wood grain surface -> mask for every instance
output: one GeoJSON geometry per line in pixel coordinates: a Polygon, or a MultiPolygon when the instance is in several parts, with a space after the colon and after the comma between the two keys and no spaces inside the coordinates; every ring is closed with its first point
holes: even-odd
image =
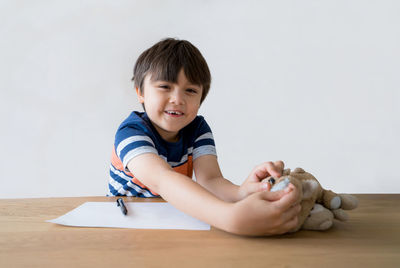
{"type": "MultiPolygon", "coordinates": [[[[44,198],[26,199],[0,199],[0,267],[115,267],[119,266],[136,267],[400,267],[400,194],[358,194],[359,208],[349,212],[350,218],[348,222],[336,222],[330,230],[322,232],[301,230],[297,233],[271,237],[243,237],[230,234],[214,228],[209,231],[153,230],[107,228],[92,228],[68,227],[44,222],[62,215],[88,201],[106,201],[115,202],[115,197],[44,198]]],[[[159,199],[123,198],[128,202],[163,202],[159,199]]]]}

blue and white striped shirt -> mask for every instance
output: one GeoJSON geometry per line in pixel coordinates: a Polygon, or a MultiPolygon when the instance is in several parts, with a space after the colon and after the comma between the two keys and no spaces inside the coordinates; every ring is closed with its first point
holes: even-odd
{"type": "Polygon", "coordinates": [[[152,124],[146,113],[135,111],[120,125],[116,133],[110,168],[109,186],[109,190],[107,195],[118,196],[158,197],[157,193],[153,192],[140,182],[140,179],[135,177],[127,167],[130,160],[139,155],[146,153],[153,153],[158,155],[168,163],[174,170],[191,178],[193,174],[193,161],[200,156],[209,154],[216,155],[215,145],[212,133],[210,128],[202,116],[198,116],[189,124],[179,132],[179,141],[171,143],[166,141],[161,137],[152,124]]]}

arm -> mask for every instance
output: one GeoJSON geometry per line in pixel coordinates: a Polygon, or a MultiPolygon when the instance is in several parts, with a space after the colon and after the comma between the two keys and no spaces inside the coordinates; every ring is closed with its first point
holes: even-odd
{"type": "Polygon", "coordinates": [[[196,178],[198,183],[212,193],[221,199],[228,202],[235,202],[241,200],[242,198],[240,194],[240,187],[234,184],[228,180],[224,178],[221,172],[217,159],[216,155],[204,155],[195,159],[193,163],[196,178]]]}
{"type": "Polygon", "coordinates": [[[134,158],[128,163],[128,167],[142,183],[154,191],[161,195],[161,197],[175,207],[189,215],[193,216],[216,227],[224,230],[228,229],[226,218],[230,217],[227,215],[231,208],[232,204],[222,201],[205,189],[196,183],[190,178],[174,171],[165,161],[155,154],[148,153],[140,155],[134,158]]]}
{"type": "Polygon", "coordinates": [[[174,171],[165,161],[155,154],[149,153],[137,156],[128,163],[128,167],[141,182],[159,194],[167,201],[180,210],[188,214],[220,229],[233,233],[245,235],[267,235],[284,233],[296,226],[297,222],[297,215],[300,210],[299,206],[292,206],[297,199],[298,195],[297,191],[294,191],[293,185],[286,188],[286,192],[282,191],[278,192],[272,192],[266,191],[254,194],[236,203],[231,203],[221,200],[188,177],[174,171]]]}
{"type": "Polygon", "coordinates": [[[282,161],[270,162],[266,162],[259,165],[254,168],[248,177],[241,186],[237,186],[222,176],[217,159],[216,155],[204,155],[195,159],[193,164],[196,177],[198,183],[218,197],[229,202],[235,202],[241,200],[252,193],[271,189],[269,183],[260,183],[263,179],[271,175],[276,177],[280,177],[284,168],[284,164],[282,161]]]}

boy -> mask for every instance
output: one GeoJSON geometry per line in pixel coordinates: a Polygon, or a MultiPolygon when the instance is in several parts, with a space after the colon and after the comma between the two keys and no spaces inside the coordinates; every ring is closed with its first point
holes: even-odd
{"type": "Polygon", "coordinates": [[[210,88],[211,76],[206,62],[199,50],[188,41],[169,38],[161,41],[142,53],[135,64],[133,78],[138,98],[145,112],[133,112],[119,127],[116,135],[110,170],[109,195],[121,195],[145,197],[161,196],[165,200],[182,211],[227,232],[244,235],[263,235],[282,234],[296,227],[300,205],[294,203],[299,194],[292,184],[283,191],[270,192],[267,184],[260,181],[270,175],[280,177],[284,165],[282,161],[264,163],[254,168],[242,185],[238,186],[223,178],[217,160],[212,132],[203,117],[196,115],[210,88]],[[193,168],[198,182],[192,181],[193,168]]]}

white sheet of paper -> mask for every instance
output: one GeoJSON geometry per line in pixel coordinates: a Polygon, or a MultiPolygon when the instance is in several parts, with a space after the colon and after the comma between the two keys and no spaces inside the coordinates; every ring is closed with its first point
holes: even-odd
{"type": "Polygon", "coordinates": [[[128,211],[127,215],[123,215],[116,202],[87,202],[62,216],[52,220],[48,220],[47,222],[70,226],[91,227],[103,227],[126,228],[149,229],[169,229],[192,230],[210,230],[210,225],[196,219],[178,210],[168,203],[148,202],[125,202],[128,211]]]}

